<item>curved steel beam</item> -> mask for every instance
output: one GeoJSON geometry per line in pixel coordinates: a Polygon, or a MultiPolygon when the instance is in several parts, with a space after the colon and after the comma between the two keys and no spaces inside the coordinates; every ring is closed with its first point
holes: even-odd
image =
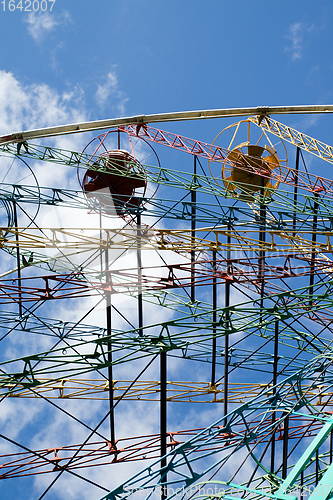
{"type": "Polygon", "coordinates": [[[147,115],[140,115],[129,117],[117,118],[78,123],[19,132],[3,136],[0,136],[0,144],[4,144],[14,142],[21,142],[38,138],[77,133],[82,132],[107,129],[134,124],[153,123],[175,121],[192,120],[208,118],[232,117],[241,116],[251,116],[256,115],[265,116],[273,114],[297,114],[320,113],[333,113],[333,105],[304,105],[300,106],[278,106],[272,107],[268,106],[264,106],[241,108],[230,108],[166,113],[162,113],[147,115]]]}

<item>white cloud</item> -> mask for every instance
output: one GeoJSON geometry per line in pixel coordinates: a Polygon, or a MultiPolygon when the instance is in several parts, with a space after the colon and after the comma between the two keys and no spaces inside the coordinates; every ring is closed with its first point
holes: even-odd
{"type": "Polygon", "coordinates": [[[291,25],[289,29],[289,35],[288,37],[291,41],[291,45],[285,49],[286,53],[289,54],[293,61],[302,58],[302,52],[303,30],[302,22],[298,22],[291,25]]]}
{"type": "Polygon", "coordinates": [[[115,74],[111,72],[110,71],[107,75],[103,84],[99,85],[96,94],[96,99],[99,104],[104,104],[109,95],[117,91],[118,82],[115,74]]]}
{"type": "Polygon", "coordinates": [[[43,38],[51,32],[54,31],[57,26],[64,26],[68,25],[71,21],[71,17],[67,11],[63,11],[60,17],[48,12],[43,13],[41,12],[32,12],[26,17],[25,21],[28,25],[27,29],[29,33],[36,42],[40,42],[43,38]]]}
{"type": "Polygon", "coordinates": [[[298,118],[294,126],[296,130],[300,130],[304,133],[308,131],[314,127],[318,125],[321,120],[321,115],[317,115],[313,114],[315,115],[307,115],[300,117],[296,117],[298,118]]]}
{"type": "Polygon", "coordinates": [[[314,26],[309,26],[302,22],[296,22],[291,24],[289,28],[289,33],[286,38],[290,41],[289,45],[285,47],[285,51],[291,58],[293,62],[297,60],[302,59],[303,55],[304,43],[305,36],[313,31],[314,26]]]}
{"type": "Polygon", "coordinates": [[[97,90],[95,95],[95,99],[99,107],[103,108],[106,104],[110,96],[114,97],[118,100],[118,104],[116,106],[117,111],[120,115],[124,115],[125,111],[125,104],[128,100],[124,92],[120,91],[118,87],[118,80],[115,72],[110,71],[104,78],[102,83],[98,85],[97,90]]]}
{"type": "Polygon", "coordinates": [[[84,96],[82,90],[78,87],[73,89],[71,93],[65,92],[61,94],[44,83],[36,83],[24,86],[15,77],[12,73],[0,70],[0,135],[5,135],[23,130],[46,127],[84,120],[86,115],[84,108],[84,96]]]}
{"type": "MultiPolygon", "coordinates": [[[[35,83],[28,85],[23,85],[12,73],[0,70],[0,135],[7,135],[25,130],[29,130],[70,123],[84,122],[89,118],[85,106],[84,92],[78,87],[73,87],[70,92],[66,91],[61,93],[44,83],[35,83]]],[[[75,169],[59,165],[46,168],[44,163],[36,163],[30,160],[27,164],[34,169],[40,186],[48,186],[68,188],[72,179],[76,177],[75,169]]],[[[53,146],[71,150],[81,151],[88,139],[81,134],[64,136],[48,139],[47,143],[53,146]]],[[[24,179],[24,184],[34,183],[33,177],[25,178],[30,172],[22,172],[22,162],[15,159],[15,165],[11,166],[11,162],[7,165],[2,161],[3,174],[1,179],[5,178],[5,183],[15,183],[20,179],[24,179]]],[[[76,180],[74,187],[78,188],[76,180]]]]}
{"type": "Polygon", "coordinates": [[[62,41],[55,45],[52,51],[51,52],[51,60],[50,65],[53,70],[58,73],[59,73],[59,64],[57,56],[58,51],[59,51],[64,48],[64,42],[62,41]]]}

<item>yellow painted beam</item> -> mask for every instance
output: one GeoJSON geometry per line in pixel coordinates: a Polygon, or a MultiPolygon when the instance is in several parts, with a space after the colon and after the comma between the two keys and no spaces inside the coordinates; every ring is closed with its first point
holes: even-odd
{"type": "MultiPolygon", "coordinates": [[[[8,390],[7,397],[24,398],[37,398],[41,394],[49,399],[72,399],[107,400],[109,396],[109,384],[107,380],[85,379],[64,379],[57,381],[46,379],[39,379],[40,384],[31,390],[20,388],[20,384],[6,384],[1,387],[8,390]]],[[[220,403],[224,402],[223,391],[223,382],[214,384],[206,382],[167,381],[167,401],[172,402],[215,403],[220,403]]],[[[137,381],[129,388],[133,381],[125,380],[113,380],[114,398],[128,400],[159,401],[160,381],[137,381]]],[[[273,385],[262,383],[228,383],[228,402],[241,404],[251,400],[273,385]]],[[[333,391],[323,384],[311,389],[307,385],[303,385],[303,392],[313,405],[323,406],[332,400],[333,391]]],[[[268,392],[267,397],[274,393],[268,392]]]]}
{"type": "Polygon", "coordinates": [[[230,230],[223,226],[217,227],[196,228],[196,238],[190,230],[154,229],[139,230],[133,229],[100,229],[101,234],[94,228],[83,229],[73,228],[66,229],[60,228],[43,228],[43,235],[37,229],[9,228],[0,228],[0,248],[14,249],[18,246],[23,249],[36,250],[46,248],[75,250],[76,252],[100,249],[115,249],[170,250],[178,252],[188,252],[192,250],[211,250],[220,251],[228,249],[234,250],[279,251],[289,250],[331,252],[333,241],[333,232],[316,230],[317,241],[313,244],[311,230],[280,230],[272,228],[266,228],[266,242],[260,241],[257,228],[237,226],[230,230]],[[200,233],[205,233],[205,237],[200,237],[200,233]]]}
{"type": "Polygon", "coordinates": [[[264,130],[273,134],[281,139],[290,143],[330,163],[333,163],[333,147],[326,144],[281,123],[267,116],[264,117],[258,116],[249,117],[249,120],[256,124],[264,130]]]}

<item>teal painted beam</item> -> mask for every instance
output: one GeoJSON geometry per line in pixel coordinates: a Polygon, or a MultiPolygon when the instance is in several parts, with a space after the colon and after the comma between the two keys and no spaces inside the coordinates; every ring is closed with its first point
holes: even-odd
{"type": "Polygon", "coordinates": [[[332,496],[330,495],[333,490],[333,464],[331,464],[317,485],[313,492],[308,499],[309,500],[325,500],[330,497],[332,496]]]}
{"type": "MultiPolygon", "coordinates": [[[[291,489],[300,474],[305,468],[315,453],[325,440],[333,428],[333,416],[331,416],[318,434],[299,459],[290,472],[287,477],[283,482],[278,490],[275,494],[277,498],[285,499],[287,494],[288,489],[291,489]]],[[[310,496],[311,500],[318,500],[319,497],[312,497],[313,495],[310,496]]],[[[333,478],[333,469],[332,469],[330,477],[333,478]]],[[[320,496],[320,500],[324,500],[324,497],[320,496]]],[[[326,471],[329,472],[331,467],[326,471]]],[[[289,500],[292,497],[288,496],[289,500]]]]}

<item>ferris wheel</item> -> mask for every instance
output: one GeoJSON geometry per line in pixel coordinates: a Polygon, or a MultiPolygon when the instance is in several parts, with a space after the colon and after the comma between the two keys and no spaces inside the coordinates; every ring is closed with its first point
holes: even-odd
{"type": "Polygon", "coordinates": [[[229,115],[242,115],[236,123],[225,125],[210,144],[152,127],[149,123],[214,116],[214,112],[195,112],[74,125],[10,135],[0,138],[0,160],[4,174],[0,188],[0,241],[2,252],[0,291],[0,378],[3,430],[0,434],[0,479],[37,487],[39,498],[51,498],[69,485],[78,496],[100,499],[149,498],[248,499],[331,498],[333,490],[333,354],[333,264],[332,247],[333,181],[317,174],[322,164],[333,163],[333,148],[271,118],[280,110],[263,108],[259,113],[233,110],[229,115]],[[81,151],[58,149],[51,143],[53,135],[99,130],[81,151]],[[303,151],[315,156],[318,168],[310,169],[303,151]]]}

